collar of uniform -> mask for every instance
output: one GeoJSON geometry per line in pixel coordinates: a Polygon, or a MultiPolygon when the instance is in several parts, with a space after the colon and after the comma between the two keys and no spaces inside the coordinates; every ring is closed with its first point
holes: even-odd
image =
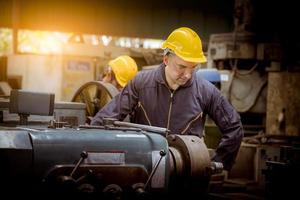
{"type": "MultiPolygon", "coordinates": [[[[157,72],[156,81],[160,83],[161,84],[167,84],[165,72],[165,68],[166,66],[163,62],[158,68],[156,72],[157,72]]],[[[187,83],[179,87],[187,87],[191,85],[192,85],[192,84],[194,80],[195,73],[194,72],[190,80],[187,81],[187,83]]]]}

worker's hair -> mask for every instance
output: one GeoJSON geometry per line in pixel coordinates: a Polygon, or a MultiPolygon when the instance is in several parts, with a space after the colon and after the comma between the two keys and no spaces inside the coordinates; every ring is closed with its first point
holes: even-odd
{"type": "Polygon", "coordinates": [[[165,50],[164,48],[163,54],[164,56],[168,56],[175,55],[173,51],[171,49],[167,48],[165,50]]]}

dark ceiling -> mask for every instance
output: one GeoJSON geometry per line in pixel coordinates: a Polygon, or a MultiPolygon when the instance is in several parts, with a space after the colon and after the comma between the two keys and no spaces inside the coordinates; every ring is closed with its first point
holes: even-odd
{"type": "Polygon", "coordinates": [[[149,38],[165,39],[170,32],[176,28],[183,26],[187,26],[194,29],[207,44],[210,35],[215,33],[232,32],[234,28],[233,22],[235,2],[240,2],[254,6],[253,30],[256,34],[259,42],[278,42],[283,45],[288,60],[293,60],[294,63],[300,64],[300,44],[298,23],[298,10],[297,1],[289,0],[282,1],[262,0],[151,0],[153,1],[145,0],[0,0],[0,27],[8,27],[16,29],[25,29],[55,31],[66,32],[75,32],[97,34],[105,34],[115,36],[123,36],[149,38]]]}
{"type": "Polygon", "coordinates": [[[201,37],[208,39],[209,35],[213,33],[227,32],[232,30],[232,20],[233,0],[171,0],[154,0],[150,1],[136,0],[55,0],[48,1],[42,0],[0,0],[0,27],[14,27],[18,29],[48,30],[52,31],[71,32],[76,32],[113,35],[114,36],[124,36],[154,38],[164,38],[174,29],[181,26],[187,26],[196,30],[201,37]]]}

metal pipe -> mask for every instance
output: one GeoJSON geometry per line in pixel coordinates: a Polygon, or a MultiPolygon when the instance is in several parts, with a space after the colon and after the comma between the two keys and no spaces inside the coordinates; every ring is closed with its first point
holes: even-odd
{"type": "Polygon", "coordinates": [[[117,126],[121,126],[137,128],[141,129],[145,131],[148,131],[158,133],[164,135],[162,136],[167,136],[169,132],[169,130],[165,128],[153,126],[144,125],[132,123],[119,121],[114,121],[113,124],[117,126]]]}

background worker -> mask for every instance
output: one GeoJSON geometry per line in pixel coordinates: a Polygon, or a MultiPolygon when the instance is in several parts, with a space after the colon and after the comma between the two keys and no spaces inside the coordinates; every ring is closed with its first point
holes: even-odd
{"type": "Polygon", "coordinates": [[[136,62],[131,57],[126,55],[122,55],[110,61],[109,61],[108,65],[104,71],[104,74],[102,80],[104,82],[110,83],[112,84],[120,91],[128,82],[130,80],[137,74],[138,70],[138,68],[136,62]]]}
{"type": "Polygon", "coordinates": [[[199,76],[196,76],[195,70],[198,64],[206,62],[206,58],[203,52],[201,39],[191,28],[183,27],[175,30],[170,34],[162,46],[164,53],[163,62],[160,67],[152,70],[142,72],[136,75],[119,94],[96,114],[91,123],[93,125],[103,125],[103,118],[109,117],[123,120],[128,114],[132,115],[131,122],[161,127],[169,129],[171,134],[179,134],[203,136],[204,127],[206,114],[210,116],[219,128],[222,134],[222,138],[216,150],[216,154],[212,159],[218,162],[222,162],[225,170],[230,170],[233,164],[239,149],[243,136],[243,130],[239,115],[233,107],[225,98],[215,86],[199,76]]]}

